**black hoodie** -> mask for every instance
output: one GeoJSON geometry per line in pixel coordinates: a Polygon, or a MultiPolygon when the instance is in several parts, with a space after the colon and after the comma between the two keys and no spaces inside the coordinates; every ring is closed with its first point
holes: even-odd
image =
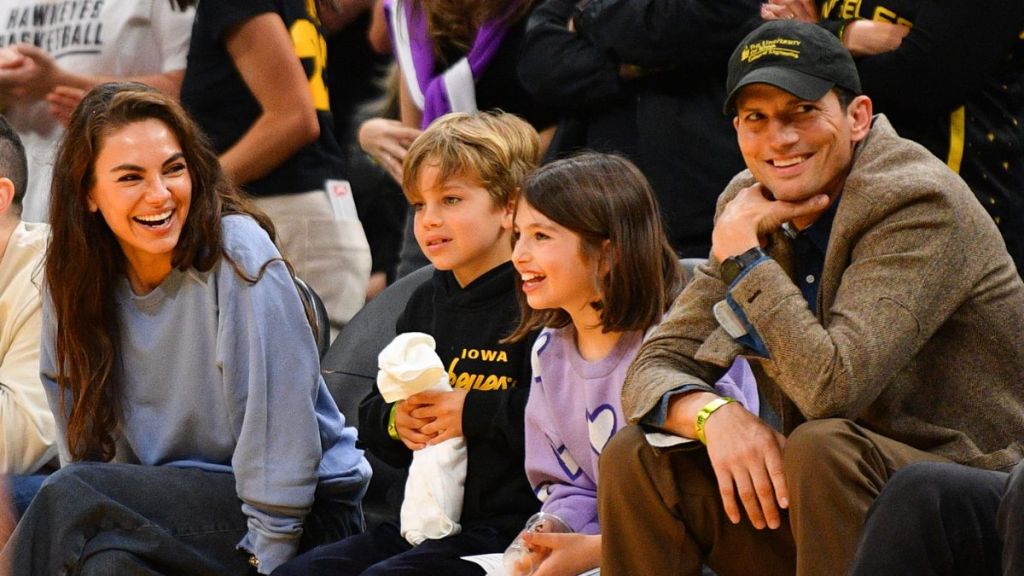
{"type": "MultiPolygon", "coordinates": [[[[461,523],[466,526],[485,524],[497,530],[510,541],[540,506],[525,476],[524,417],[531,375],[530,352],[535,335],[515,344],[497,344],[513,331],[519,316],[515,295],[514,270],[509,261],[487,272],[462,289],[451,272],[436,271],[432,279],[416,289],[396,324],[398,334],[415,331],[429,334],[435,338],[437,352],[448,372],[453,387],[471,387],[464,406],[462,423],[467,445],[467,474],[461,523]]],[[[393,466],[408,467],[413,453],[402,443],[389,437],[387,427],[391,408],[375,388],[360,404],[359,438],[373,454],[393,466]]]]}

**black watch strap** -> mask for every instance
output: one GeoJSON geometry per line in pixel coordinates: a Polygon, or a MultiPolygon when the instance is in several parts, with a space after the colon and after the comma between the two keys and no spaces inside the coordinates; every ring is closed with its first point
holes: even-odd
{"type": "Polygon", "coordinates": [[[721,279],[727,285],[731,285],[734,280],[739,276],[742,271],[763,257],[768,257],[767,253],[758,245],[738,255],[727,258],[721,265],[721,279]]]}

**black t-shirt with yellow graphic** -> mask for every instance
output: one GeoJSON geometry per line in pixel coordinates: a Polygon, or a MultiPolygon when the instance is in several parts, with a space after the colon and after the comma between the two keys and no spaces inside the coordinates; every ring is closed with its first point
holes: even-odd
{"type": "MultiPolygon", "coordinates": [[[[435,337],[437,354],[448,371],[450,382],[455,388],[470,388],[463,410],[462,425],[467,444],[467,474],[461,523],[465,525],[485,524],[497,530],[510,541],[540,504],[526,479],[524,438],[525,410],[531,375],[530,352],[535,336],[515,344],[498,344],[499,340],[510,334],[518,320],[513,266],[508,261],[486,273],[462,289],[451,272],[438,271],[413,293],[396,325],[398,333],[423,332],[435,337]]],[[[387,426],[391,408],[374,389],[360,405],[359,432],[361,442],[379,458],[395,466],[406,467],[411,461],[412,453],[402,443],[388,436],[387,426]]]]}
{"type": "Polygon", "coordinates": [[[921,143],[963,177],[996,222],[1020,271],[1024,265],[1024,3],[1019,0],[998,0],[981,4],[960,0],[827,0],[818,2],[827,27],[836,31],[842,21],[860,19],[900,23],[912,28],[897,50],[856,59],[864,91],[873,100],[876,112],[885,113],[901,136],[921,143]]]}
{"type": "Polygon", "coordinates": [[[203,0],[198,3],[190,44],[187,66],[181,92],[182,103],[211,139],[218,154],[230,148],[245,134],[261,114],[261,107],[236,68],[226,47],[226,37],[233,28],[261,14],[276,13],[281,17],[291,37],[295,51],[305,70],[320,126],[320,138],[301,149],[264,177],[246,184],[246,191],[256,196],[269,196],[323,189],[326,179],[342,177],[340,149],[332,132],[333,124],[325,81],[326,44],[321,34],[315,10],[315,2],[304,0],[203,0]]]}

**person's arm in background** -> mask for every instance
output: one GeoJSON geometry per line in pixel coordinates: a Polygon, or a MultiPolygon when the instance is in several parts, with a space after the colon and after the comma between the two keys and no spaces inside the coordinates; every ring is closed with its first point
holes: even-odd
{"type": "Polygon", "coordinates": [[[367,120],[361,124],[358,135],[358,139],[361,147],[379,165],[384,168],[393,179],[400,184],[402,180],[402,167],[407,151],[421,131],[417,128],[409,126],[399,120],[378,117],[367,120]]]}
{"type": "Polygon", "coordinates": [[[754,0],[591,0],[574,13],[573,21],[577,32],[588,39],[598,48],[609,53],[620,63],[634,65],[651,70],[674,68],[684,75],[704,73],[709,70],[718,73],[725,68],[728,57],[742,37],[760,22],[759,11],[760,1],[754,0]]]}
{"type": "MultiPolygon", "coordinates": [[[[856,59],[864,93],[870,94],[876,109],[883,112],[892,109],[912,109],[916,115],[950,111],[963,104],[965,100],[1004,59],[1024,28],[1024,3],[1013,1],[989,2],[983,10],[974,5],[945,0],[924,3],[909,33],[895,51],[856,59]]],[[[855,35],[846,41],[855,41],[855,35]]]]}
{"type": "Polygon", "coordinates": [[[391,54],[391,40],[388,31],[387,20],[383,4],[383,0],[374,0],[372,10],[372,16],[370,26],[367,32],[367,39],[372,49],[379,54],[391,54]]]}
{"type": "Polygon", "coordinates": [[[220,157],[222,167],[239,185],[255,180],[270,172],[302,148],[318,138],[320,129],[306,76],[283,21],[277,13],[263,13],[244,22],[228,32],[225,39],[227,50],[244,81],[262,108],[262,113],[244,135],[220,157]]]}
{"type": "Polygon", "coordinates": [[[398,80],[399,84],[399,106],[401,123],[406,126],[412,128],[419,129],[422,121],[422,110],[416,106],[409,91],[407,82],[410,77],[409,74],[415,74],[415,71],[404,71],[399,66],[398,70],[399,76],[398,80]]]}
{"type": "Polygon", "coordinates": [[[16,99],[33,100],[42,99],[60,85],[87,91],[98,84],[117,81],[135,81],[145,83],[173,96],[178,97],[184,73],[184,68],[160,73],[120,76],[105,74],[82,74],[62,68],[50,54],[43,49],[30,44],[16,44],[12,48],[20,57],[6,62],[0,69],[0,86],[7,88],[16,99]]]}
{"type": "MultiPolygon", "coordinates": [[[[922,2],[913,21],[905,24],[865,20],[850,20],[842,31],[842,41],[855,57],[864,93],[871,95],[876,111],[920,116],[947,113],[960,106],[1004,60],[1024,28],[1024,3],[1004,0],[986,3],[983,10],[975,5],[949,0],[922,2]]],[[[839,20],[822,22],[826,28],[838,30],[839,20]]],[[[784,5],[788,2],[805,2],[809,0],[773,0],[771,4],[784,5]]]]}
{"type": "Polygon", "coordinates": [[[51,113],[64,122],[86,91],[99,84],[114,81],[137,81],[147,84],[175,97],[179,95],[183,78],[195,9],[180,10],[163,1],[155,1],[153,5],[148,26],[152,35],[152,42],[161,59],[161,69],[137,74],[118,75],[99,73],[83,73],[63,68],[47,51],[30,44],[18,44],[4,50],[7,56],[0,59],[0,100],[35,100],[45,98],[51,103],[51,113]]]}
{"type": "Polygon", "coordinates": [[[394,80],[397,84],[400,117],[398,120],[378,117],[367,120],[360,127],[358,138],[361,147],[378,165],[382,166],[395,181],[402,184],[402,166],[407,152],[412,143],[421,132],[419,128],[423,113],[417,108],[410,95],[402,71],[396,66],[393,73],[398,77],[394,80]]]}
{"type": "Polygon", "coordinates": [[[30,301],[10,304],[18,309],[11,309],[4,330],[13,334],[0,362],[0,460],[0,474],[19,474],[32,473],[56,455],[56,433],[52,415],[40,379],[40,339],[42,316],[40,303],[37,297],[30,301]]]}
{"type": "Polygon", "coordinates": [[[535,97],[546,104],[574,109],[581,106],[600,105],[620,94],[622,87],[618,64],[586,38],[569,28],[576,0],[548,0],[535,8],[529,17],[518,66],[518,73],[524,87],[535,97]]]}

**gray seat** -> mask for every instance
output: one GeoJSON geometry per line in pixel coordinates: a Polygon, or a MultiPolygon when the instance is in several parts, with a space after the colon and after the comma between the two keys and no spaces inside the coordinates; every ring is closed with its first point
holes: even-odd
{"type": "MultiPolygon", "coordinates": [[[[344,328],[329,348],[321,363],[327,386],[348,424],[359,428],[358,410],[360,402],[376,385],[377,355],[396,335],[395,325],[413,291],[433,275],[434,266],[426,266],[404,277],[384,290],[359,311],[344,328]]],[[[366,456],[375,472],[362,505],[368,526],[372,527],[387,519],[397,520],[402,489],[392,490],[396,482],[403,482],[399,487],[404,486],[405,472],[382,462],[367,450],[366,456]]]]}
{"type": "Polygon", "coordinates": [[[323,360],[330,344],[330,324],[325,305],[317,293],[299,277],[294,277],[294,282],[307,313],[317,346],[320,359],[323,360]]]}
{"type": "Polygon", "coordinates": [[[679,260],[685,272],[685,278],[688,283],[693,277],[694,271],[697,266],[704,263],[707,260],[703,258],[683,258],[679,260]]]}

